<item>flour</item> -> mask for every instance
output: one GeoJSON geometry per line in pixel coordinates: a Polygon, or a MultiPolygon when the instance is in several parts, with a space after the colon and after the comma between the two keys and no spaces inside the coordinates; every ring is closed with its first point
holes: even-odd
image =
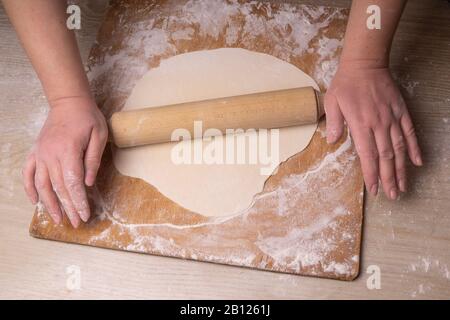
{"type": "Polygon", "coordinates": [[[37,201],[36,208],[37,218],[38,218],[42,227],[46,227],[49,223],[49,220],[45,219],[47,218],[45,211],[46,212],[45,208],[42,202],[40,200],[38,203],[37,201]]]}
{"type": "Polygon", "coordinates": [[[336,274],[343,275],[351,273],[352,269],[352,266],[348,264],[341,263],[337,263],[334,261],[331,262],[331,263],[326,266],[325,266],[324,270],[325,272],[329,272],[336,273],[336,274]]]}
{"type": "Polygon", "coordinates": [[[323,35],[318,42],[318,48],[319,60],[317,63],[318,65],[315,69],[314,75],[315,79],[322,79],[324,85],[327,89],[329,87],[338,67],[338,61],[336,57],[336,52],[342,51],[343,44],[343,40],[331,39],[323,35]]]}
{"type": "Polygon", "coordinates": [[[409,74],[399,75],[395,73],[393,73],[393,78],[399,83],[402,88],[404,88],[409,98],[415,97],[416,95],[415,91],[416,87],[420,84],[418,81],[412,80],[410,75],[409,74]]]}
{"type": "Polygon", "coordinates": [[[190,24],[198,24],[200,36],[209,36],[217,40],[219,36],[229,24],[231,18],[240,12],[240,5],[235,1],[229,2],[221,0],[203,0],[201,1],[188,1],[181,9],[182,13],[179,18],[177,17],[172,17],[173,21],[190,24]]]}
{"type": "Polygon", "coordinates": [[[0,152],[4,153],[9,155],[9,154],[11,150],[11,146],[12,144],[10,143],[6,143],[2,145],[0,149],[0,152]]]}
{"type": "Polygon", "coordinates": [[[171,37],[173,41],[186,40],[191,40],[193,35],[195,31],[193,28],[188,28],[184,29],[178,30],[172,33],[171,37]]]}
{"type": "Polygon", "coordinates": [[[445,279],[450,281],[450,274],[449,267],[445,264],[441,263],[439,259],[436,259],[430,256],[419,256],[415,262],[410,263],[407,269],[407,272],[410,272],[426,274],[432,272],[437,273],[445,279]]]}
{"type": "Polygon", "coordinates": [[[152,18],[126,26],[128,31],[123,41],[121,50],[117,52],[109,51],[101,61],[95,61],[88,70],[88,76],[92,81],[94,91],[100,89],[95,85],[97,81],[102,84],[101,90],[109,100],[116,97],[128,96],[136,81],[142,77],[152,66],[147,63],[155,57],[166,57],[182,53],[178,51],[176,43],[181,40],[189,40],[195,37],[216,40],[223,36],[227,47],[243,46],[252,49],[255,38],[264,37],[271,46],[273,55],[286,61],[290,61],[291,55],[301,56],[311,49],[316,52],[319,58],[319,63],[315,63],[313,73],[319,85],[327,88],[336,70],[338,63],[337,53],[343,45],[342,41],[326,37],[323,33],[334,18],[345,18],[343,10],[334,10],[331,14],[327,14],[327,8],[319,6],[312,9],[305,5],[295,6],[285,3],[274,11],[270,3],[253,1],[242,3],[236,1],[214,0],[196,0],[174,6],[170,12],[155,11],[152,18]]]}
{"type": "MultiPolygon", "coordinates": [[[[310,192],[318,193],[318,199],[323,198],[328,204],[329,211],[325,211],[319,216],[311,219],[305,216],[305,227],[292,229],[288,234],[281,237],[263,237],[257,241],[256,245],[266,254],[274,259],[275,263],[299,270],[305,267],[312,267],[318,270],[322,267],[325,272],[333,272],[337,274],[349,274],[357,256],[348,261],[338,263],[334,261],[329,265],[322,265],[328,255],[332,253],[339,241],[352,242],[356,241],[351,234],[342,231],[339,240],[326,236],[328,230],[338,227],[336,219],[349,214],[348,209],[333,198],[334,186],[322,190],[312,189],[318,176],[328,176],[335,170],[343,171],[350,170],[349,163],[344,162],[337,166],[338,158],[351,149],[351,142],[349,134],[346,140],[335,152],[327,154],[317,165],[301,175],[291,175],[281,181],[280,185],[272,192],[259,194],[258,198],[271,197],[278,199],[278,215],[288,215],[290,210],[296,210],[300,216],[301,212],[308,212],[308,207],[304,203],[300,203],[298,199],[303,199],[302,194],[310,192]]],[[[247,215],[256,214],[251,209],[247,215]]]]}
{"type": "MultiPolygon", "coordinates": [[[[335,219],[343,215],[334,213],[326,213],[322,216],[303,228],[297,228],[290,231],[287,235],[280,237],[271,237],[261,238],[256,244],[264,253],[274,259],[276,265],[283,266],[287,266],[298,271],[302,268],[309,267],[313,267],[317,269],[323,268],[324,272],[335,272],[339,274],[349,274],[353,265],[354,260],[344,262],[338,264],[333,260],[330,265],[323,265],[327,258],[336,248],[337,244],[337,240],[325,235],[325,232],[331,229],[335,229],[337,225],[335,219]]],[[[350,240],[355,240],[351,237],[350,240]]]]}
{"type": "MultiPolygon", "coordinates": [[[[110,221],[112,225],[105,229],[99,234],[91,236],[88,243],[91,245],[107,242],[112,245],[123,250],[138,252],[150,252],[154,254],[168,255],[197,260],[200,254],[203,260],[242,266],[252,266],[256,257],[254,253],[248,250],[239,250],[232,252],[226,256],[218,254],[211,254],[205,255],[205,252],[198,252],[198,249],[184,247],[176,243],[174,239],[170,238],[166,238],[156,235],[152,235],[152,228],[175,228],[181,230],[192,227],[193,228],[204,226],[208,224],[200,224],[189,226],[179,226],[171,224],[133,224],[122,222],[113,216],[118,214],[110,213],[105,210],[103,200],[98,190],[94,186],[94,197],[96,202],[100,204],[98,212],[94,212],[96,218],[89,223],[96,223],[93,221],[110,221]],[[115,234],[120,236],[125,235],[130,238],[125,244],[113,238],[113,230],[115,230],[115,234]]],[[[218,241],[210,238],[210,244],[204,239],[208,239],[208,235],[202,236],[202,245],[206,247],[209,245],[214,247],[218,241]]],[[[214,221],[209,224],[214,224],[214,221]]]]}

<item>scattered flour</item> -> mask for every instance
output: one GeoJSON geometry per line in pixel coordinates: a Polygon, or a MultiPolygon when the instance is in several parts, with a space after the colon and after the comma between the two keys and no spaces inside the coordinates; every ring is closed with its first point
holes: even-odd
{"type": "Polygon", "coordinates": [[[109,51],[102,60],[91,64],[87,74],[92,81],[94,90],[99,90],[95,80],[102,84],[101,90],[108,99],[127,96],[136,82],[140,78],[152,67],[147,63],[157,56],[163,58],[181,53],[176,46],[177,41],[191,39],[193,36],[216,40],[223,36],[227,47],[235,47],[239,43],[251,51],[255,44],[255,40],[263,36],[271,47],[271,54],[289,62],[292,52],[299,57],[312,49],[318,54],[319,60],[312,74],[317,82],[324,87],[328,87],[338,65],[337,53],[343,45],[341,40],[327,38],[323,33],[333,18],[345,18],[343,11],[337,9],[326,15],[328,8],[318,7],[313,10],[306,5],[296,6],[284,3],[275,11],[269,3],[253,1],[245,2],[218,0],[193,0],[183,4],[176,5],[170,13],[154,11],[153,18],[141,21],[126,27],[129,29],[121,45],[123,49],[117,52],[109,51]]]}
{"type": "Polygon", "coordinates": [[[2,145],[0,150],[1,150],[2,153],[9,154],[11,150],[11,145],[13,144],[9,143],[6,143],[2,145]]]}
{"type": "Polygon", "coordinates": [[[401,87],[405,89],[409,97],[411,98],[415,96],[415,88],[420,84],[419,81],[417,81],[411,80],[411,76],[408,74],[400,76],[394,73],[393,76],[395,80],[399,83],[401,87]]]}
{"type": "Polygon", "coordinates": [[[314,78],[322,80],[326,88],[329,87],[338,67],[338,61],[336,58],[336,52],[342,49],[343,45],[343,40],[331,39],[325,36],[319,39],[318,45],[319,47],[318,51],[319,57],[318,65],[315,69],[314,78]]]}
{"type": "Polygon", "coordinates": [[[419,256],[417,261],[409,264],[408,268],[408,272],[413,272],[428,273],[432,271],[437,273],[441,275],[444,279],[450,280],[450,274],[448,266],[445,264],[441,263],[439,259],[436,259],[430,256],[419,256]]]}

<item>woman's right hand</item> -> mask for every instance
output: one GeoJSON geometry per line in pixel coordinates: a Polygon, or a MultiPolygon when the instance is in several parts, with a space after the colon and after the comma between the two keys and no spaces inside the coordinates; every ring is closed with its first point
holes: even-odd
{"type": "Polygon", "coordinates": [[[51,108],[46,121],[31,152],[27,158],[23,170],[23,175],[25,190],[32,203],[35,204],[39,201],[45,206],[55,223],[59,224],[62,220],[64,212],[74,227],[79,227],[80,219],[85,222],[90,218],[90,210],[85,186],[92,186],[95,180],[108,135],[108,128],[104,117],[91,97],[71,97],[59,99],[50,103],[51,108]]]}

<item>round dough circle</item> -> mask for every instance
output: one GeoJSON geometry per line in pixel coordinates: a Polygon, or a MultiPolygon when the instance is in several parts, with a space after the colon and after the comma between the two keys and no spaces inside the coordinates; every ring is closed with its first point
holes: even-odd
{"type": "MultiPolygon", "coordinates": [[[[238,95],[297,87],[312,86],[318,91],[318,86],[312,78],[293,65],[269,55],[236,48],[223,48],[221,49],[192,52],[175,56],[162,61],[158,67],[148,71],[137,83],[127,101],[123,110],[128,110],[238,95]]],[[[114,150],[114,163],[119,172],[125,175],[140,178],[157,188],[161,193],[188,210],[207,216],[224,216],[242,212],[250,206],[255,195],[262,191],[267,176],[261,175],[260,168],[266,166],[259,164],[211,164],[186,164],[176,165],[171,160],[171,151],[176,142],[114,150]]],[[[305,148],[309,143],[317,127],[317,124],[280,129],[279,161],[277,165],[305,148]]],[[[186,141],[180,143],[193,143],[186,141]]]]}

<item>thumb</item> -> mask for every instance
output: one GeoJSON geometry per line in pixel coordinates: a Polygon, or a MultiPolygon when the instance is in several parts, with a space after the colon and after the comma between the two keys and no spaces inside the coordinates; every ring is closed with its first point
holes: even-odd
{"type": "Polygon", "coordinates": [[[101,161],[102,156],[104,148],[106,144],[106,138],[100,134],[94,129],[91,134],[90,140],[84,156],[85,176],[84,180],[87,186],[91,186],[94,184],[101,161]]]}
{"type": "Polygon", "coordinates": [[[330,93],[326,93],[324,100],[324,104],[326,116],[326,120],[327,142],[330,143],[336,143],[343,134],[344,124],[344,119],[339,107],[336,97],[330,93]]]}

